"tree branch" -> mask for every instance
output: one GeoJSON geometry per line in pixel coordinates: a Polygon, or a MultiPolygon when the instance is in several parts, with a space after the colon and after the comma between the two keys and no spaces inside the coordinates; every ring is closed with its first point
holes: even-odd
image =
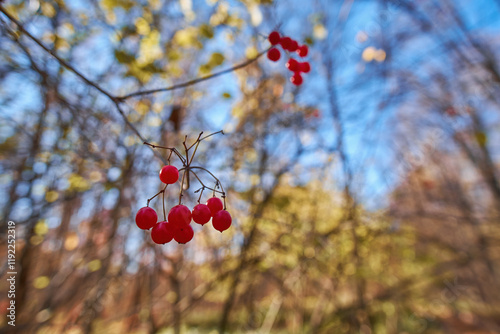
{"type": "Polygon", "coordinates": [[[118,97],[117,98],[120,102],[133,97],[145,95],[151,94],[159,92],[165,92],[174,90],[186,87],[205,81],[237,70],[245,67],[251,64],[260,58],[264,54],[269,50],[267,49],[258,54],[256,57],[248,60],[232,67],[209,75],[204,76],[182,83],[162,88],[134,92],[124,96],[118,97]]]}

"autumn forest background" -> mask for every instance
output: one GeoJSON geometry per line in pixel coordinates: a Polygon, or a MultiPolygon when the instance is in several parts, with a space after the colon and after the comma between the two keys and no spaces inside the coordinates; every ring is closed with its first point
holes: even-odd
{"type": "MultiPolygon", "coordinates": [[[[310,0],[6,0],[0,1],[0,271],[0,333],[388,333],[500,333],[500,1],[490,0],[310,0]],[[224,130],[200,143],[195,160],[218,176],[226,191],[228,210],[233,216],[233,227],[221,234],[210,226],[194,226],[195,238],[187,245],[157,245],[134,222],[135,213],[163,186],[157,176],[169,152],[149,148],[143,141],[182,149],[183,140],[224,130]],[[300,86],[290,84],[285,52],[276,64],[267,59],[268,35],[274,30],[308,45],[311,69],[300,86]],[[16,328],[7,325],[7,221],[16,222],[16,328]]],[[[197,180],[193,178],[181,201],[192,208],[197,201],[197,180]]],[[[177,204],[178,187],[166,191],[167,207],[177,204]]],[[[161,213],[161,200],[152,200],[150,205],[161,213]]]]}

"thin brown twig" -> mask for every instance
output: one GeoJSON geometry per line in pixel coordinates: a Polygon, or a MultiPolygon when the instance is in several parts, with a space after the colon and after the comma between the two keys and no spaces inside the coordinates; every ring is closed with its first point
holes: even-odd
{"type": "Polygon", "coordinates": [[[140,91],[128,94],[123,96],[117,97],[118,100],[123,101],[132,97],[146,95],[161,92],[165,92],[187,87],[210,79],[232,72],[245,67],[251,64],[260,58],[264,54],[269,50],[267,49],[258,54],[255,58],[250,59],[246,61],[224,70],[208,75],[204,76],[178,84],[162,88],[140,91]]]}
{"type": "Polygon", "coordinates": [[[195,176],[202,186],[202,188],[203,188],[214,191],[215,192],[219,193],[223,195],[226,194],[222,191],[220,191],[213,188],[209,187],[204,184],[196,173],[191,170],[190,172],[195,176]]]}
{"type": "Polygon", "coordinates": [[[189,171],[187,168],[183,173],[183,174],[180,187],[179,196],[179,204],[180,206],[183,194],[184,181],[185,179],[186,173],[190,172],[189,171]]]}
{"type": "Polygon", "coordinates": [[[165,192],[168,185],[168,184],[162,189],[164,190],[161,190],[156,194],[147,200],[147,204],[148,208],[149,206],[150,201],[154,199],[156,197],[162,193],[164,193],[165,192]]]}
{"type": "Polygon", "coordinates": [[[205,168],[204,167],[196,166],[191,166],[188,168],[192,169],[194,168],[203,170],[210,174],[216,181],[216,183],[220,186],[222,191],[219,193],[225,194],[223,187],[220,181],[215,175],[205,168]]]}
{"type": "Polygon", "coordinates": [[[143,144],[148,146],[154,149],[155,148],[166,149],[171,151],[168,160],[170,160],[170,155],[171,157],[172,152],[175,153],[182,162],[184,166],[186,164],[186,160],[185,159],[177,149],[172,147],[161,146],[149,143],[145,141],[144,140],[143,144]]]}

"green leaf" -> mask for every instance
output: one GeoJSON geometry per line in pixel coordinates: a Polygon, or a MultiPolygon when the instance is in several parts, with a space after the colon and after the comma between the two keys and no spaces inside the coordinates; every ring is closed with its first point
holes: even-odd
{"type": "Polygon", "coordinates": [[[199,67],[199,71],[200,75],[206,75],[210,73],[212,68],[211,67],[209,64],[203,64],[199,67]]]}
{"type": "Polygon", "coordinates": [[[120,7],[128,11],[134,6],[134,2],[130,0],[102,0],[101,3],[102,7],[107,10],[112,10],[118,7],[120,7]]]}
{"type": "Polygon", "coordinates": [[[224,62],[225,58],[221,53],[216,52],[212,54],[208,63],[213,67],[219,66],[224,62]]]}
{"type": "Polygon", "coordinates": [[[214,32],[213,27],[207,24],[203,24],[199,26],[199,33],[201,37],[208,39],[210,39],[214,37],[214,32]]]}
{"type": "Polygon", "coordinates": [[[115,53],[115,57],[119,63],[126,64],[128,64],[135,60],[135,57],[132,55],[122,50],[115,50],[114,55],[115,53]]]}
{"type": "Polygon", "coordinates": [[[143,67],[142,68],[143,71],[150,73],[162,73],[164,72],[163,69],[155,65],[154,63],[150,63],[143,67]]]}
{"type": "Polygon", "coordinates": [[[483,132],[476,132],[475,134],[476,140],[481,147],[485,147],[487,142],[487,135],[483,132]]]}

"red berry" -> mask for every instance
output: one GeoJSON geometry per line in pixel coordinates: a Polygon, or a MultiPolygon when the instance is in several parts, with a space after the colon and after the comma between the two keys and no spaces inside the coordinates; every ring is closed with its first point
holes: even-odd
{"type": "Polygon", "coordinates": [[[162,168],[159,174],[160,179],[163,183],[168,184],[172,184],[176,182],[179,178],[179,174],[178,170],[175,166],[169,165],[167,165],[162,168]]]}
{"type": "Polygon", "coordinates": [[[174,233],[174,229],[171,224],[165,221],[157,224],[153,227],[151,233],[151,237],[154,242],[158,244],[164,244],[169,242],[173,239],[174,233]]]}
{"type": "Polygon", "coordinates": [[[302,84],[303,80],[300,74],[300,72],[295,72],[293,76],[290,79],[290,80],[294,85],[298,85],[297,86],[302,84]]]}
{"type": "Polygon", "coordinates": [[[310,72],[310,66],[309,62],[303,62],[299,64],[300,71],[306,73],[310,72]]]}
{"type": "Polygon", "coordinates": [[[278,61],[280,58],[280,52],[279,50],[275,48],[271,48],[268,52],[267,55],[268,59],[270,59],[272,61],[278,61]]]}
{"type": "Polygon", "coordinates": [[[137,225],[140,229],[147,230],[154,226],[157,222],[157,214],[152,208],[148,207],[142,207],[137,213],[135,219],[137,225]]]}
{"type": "Polygon", "coordinates": [[[292,58],[291,59],[290,58],[286,64],[286,67],[291,71],[296,72],[300,70],[299,66],[299,62],[292,58]]]}
{"type": "Polygon", "coordinates": [[[211,216],[214,217],[215,214],[219,211],[223,209],[223,205],[222,201],[218,198],[217,197],[213,197],[209,199],[206,204],[209,208],[211,212],[211,216]]]}
{"type": "Polygon", "coordinates": [[[221,210],[216,213],[212,220],[213,227],[217,230],[221,232],[222,232],[228,229],[231,225],[232,219],[230,213],[225,210],[221,210]]]}
{"type": "Polygon", "coordinates": [[[207,223],[211,218],[212,214],[211,215],[211,211],[207,205],[203,204],[197,204],[193,209],[192,213],[192,217],[193,221],[201,225],[203,225],[207,223]]]}
{"type": "Polygon", "coordinates": [[[190,211],[189,208],[183,205],[176,205],[169,211],[168,216],[168,221],[176,226],[184,224],[190,224],[192,216],[190,211]]]}
{"type": "Polygon", "coordinates": [[[306,57],[308,53],[308,47],[307,45],[303,45],[301,46],[296,50],[297,54],[301,57],[306,57]]]}
{"type": "Polygon", "coordinates": [[[294,40],[292,40],[289,46],[288,50],[291,52],[296,52],[299,47],[298,43],[294,40]]]}
{"type": "Polygon", "coordinates": [[[275,45],[279,43],[280,41],[280,35],[277,31],[273,31],[268,37],[268,39],[271,44],[271,45],[275,45]]]}
{"type": "Polygon", "coordinates": [[[280,40],[280,44],[284,50],[288,50],[292,42],[291,38],[287,37],[282,37],[280,40]]]}
{"type": "Polygon", "coordinates": [[[194,232],[192,228],[189,224],[183,224],[181,225],[176,227],[173,237],[178,243],[183,244],[187,243],[188,242],[193,239],[194,233],[194,232]]]}

